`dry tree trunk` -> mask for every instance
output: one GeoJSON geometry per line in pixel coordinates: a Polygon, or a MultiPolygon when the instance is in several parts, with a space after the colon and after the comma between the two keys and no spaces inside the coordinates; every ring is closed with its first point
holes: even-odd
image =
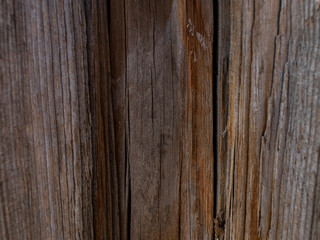
{"type": "Polygon", "coordinates": [[[320,235],[320,187],[319,160],[320,140],[319,135],[320,117],[317,111],[320,106],[320,47],[320,3],[316,0],[247,1],[225,0],[162,0],[82,0],[5,0],[0,3],[0,51],[1,57],[0,102],[1,155],[0,164],[0,239],[181,239],[317,239],[320,235]]]}

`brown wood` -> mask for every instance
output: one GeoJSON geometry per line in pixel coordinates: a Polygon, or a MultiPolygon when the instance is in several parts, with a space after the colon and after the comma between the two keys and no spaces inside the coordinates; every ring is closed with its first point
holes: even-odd
{"type": "Polygon", "coordinates": [[[21,0],[9,1],[3,0],[0,5],[1,26],[0,31],[1,76],[0,97],[1,108],[0,119],[1,138],[0,185],[0,239],[87,239],[100,238],[107,239],[106,214],[106,197],[105,164],[107,157],[106,144],[102,144],[103,127],[105,123],[101,119],[101,113],[107,114],[106,108],[107,98],[106,89],[106,63],[104,41],[107,37],[100,23],[106,21],[106,8],[98,1],[87,1],[85,6],[81,1],[39,1],[21,0]]]}
{"type": "Polygon", "coordinates": [[[213,57],[213,1],[140,1],[136,0],[124,1],[110,0],[110,36],[112,89],[115,129],[119,205],[120,209],[120,239],[159,239],[211,239],[213,235],[213,93],[212,79],[213,57]]]}
{"type": "Polygon", "coordinates": [[[1,50],[4,67],[1,83],[1,134],[2,138],[1,181],[1,239],[93,239],[125,239],[129,238],[178,239],[210,238],[213,234],[213,164],[212,79],[213,7],[210,1],[189,2],[181,1],[139,1],[111,2],[101,1],[70,2],[48,1],[4,1],[1,6],[2,31],[1,50]]]}
{"type": "Polygon", "coordinates": [[[320,93],[320,50],[319,46],[320,20],[319,1],[284,0],[280,1],[235,1],[231,0],[220,4],[220,11],[219,94],[219,178],[218,212],[226,212],[224,235],[225,239],[320,239],[320,233],[320,187],[319,169],[320,131],[319,99],[320,93]],[[222,28],[223,22],[230,22],[229,29],[222,28]],[[224,40],[229,31],[230,41],[224,40]]]}
{"type": "Polygon", "coordinates": [[[0,91],[0,239],[193,239],[320,239],[320,116],[318,112],[320,105],[320,2],[316,0],[272,0],[268,1],[204,0],[86,0],[82,1],[54,0],[3,0],[0,4],[0,50],[1,68],[0,91]]]}

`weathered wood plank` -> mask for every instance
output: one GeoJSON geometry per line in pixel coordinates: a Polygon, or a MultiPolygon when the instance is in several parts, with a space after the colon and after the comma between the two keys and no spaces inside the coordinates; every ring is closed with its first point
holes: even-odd
{"type": "MultiPolygon", "coordinates": [[[[222,48],[220,53],[220,92],[225,95],[219,98],[219,141],[220,145],[219,162],[225,169],[221,168],[220,186],[224,186],[225,191],[221,190],[219,209],[226,212],[226,224],[224,233],[226,239],[319,239],[319,180],[318,175],[319,167],[320,127],[319,123],[320,65],[319,61],[320,51],[319,45],[320,17],[318,1],[306,1],[288,0],[263,2],[253,0],[251,1],[230,1],[230,14],[221,11],[221,20],[231,21],[229,68],[225,73],[223,58],[225,53],[222,48]]],[[[220,37],[221,47],[228,45],[220,37]]],[[[224,31],[220,29],[220,35],[224,36],[224,31]]]]}
{"type": "Polygon", "coordinates": [[[87,1],[83,2],[55,1],[17,1],[6,1],[1,4],[1,25],[1,50],[3,62],[1,97],[1,137],[2,158],[1,163],[1,237],[5,239],[41,239],[45,238],[62,239],[104,239],[151,238],[157,239],[198,238],[211,238],[213,231],[213,176],[212,59],[213,26],[212,3],[208,1],[150,1],[87,1]],[[112,83],[109,77],[112,70],[112,83]]]}
{"type": "Polygon", "coordinates": [[[108,96],[104,91],[98,100],[94,94],[105,85],[107,74],[91,71],[101,65],[104,69],[107,61],[106,51],[102,44],[107,38],[104,34],[106,27],[95,27],[107,18],[105,8],[88,8],[99,3],[99,1],[86,1],[86,5],[81,1],[5,1],[0,4],[1,33],[0,52],[1,56],[0,119],[1,138],[0,185],[0,239],[92,239],[98,235],[105,239],[107,234],[99,234],[107,228],[99,214],[106,215],[105,194],[105,168],[99,164],[105,164],[105,147],[99,148],[97,141],[92,141],[96,135],[96,128],[103,124],[95,122],[98,115],[94,108],[103,108],[108,96]],[[92,119],[92,111],[95,115],[92,119]]]}
{"type": "Polygon", "coordinates": [[[144,239],[211,239],[213,235],[213,125],[212,60],[213,38],[213,5],[212,1],[131,1],[110,1],[110,35],[112,90],[114,112],[119,185],[121,238],[144,239]]]}
{"type": "Polygon", "coordinates": [[[0,3],[1,35],[0,49],[1,69],[0,104],[1,153],[0,170],[0,239],[213,239],[214,235],[220,239],[318,239],[320,226],[319,127],[320,65],[319,61],[320,5],[318,0],[247,1],[171,0],[134,0],[38,1],[6,0],[0,3]]]}

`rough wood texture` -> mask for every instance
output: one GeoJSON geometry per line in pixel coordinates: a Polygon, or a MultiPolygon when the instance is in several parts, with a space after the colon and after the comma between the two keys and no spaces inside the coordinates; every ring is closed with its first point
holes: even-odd
{"type": "Polygon", "coordinates": [[[107,115],[105,103],[107,103],[106,84],[106,41],[105,29],[101,23],[106,22],[107,17],[105,7],[97,1],[86,1],[86,5],[81,1],[45,1],[17,0],[11,1],[3,0],[0,5],[1,26],[0,31],[1,76],[0,97],[1,110],[0,117],[1,140],[0,181],[0,239],[91,239],[96,238],[107,239],[106,214],[106,186],[105,171],[107,143],[103,145],[102,130],[97,133],[97,128],[105,124],[101,118],[102,113],[107,115]]]}
{"type": "Polygon", "coordinates": [[[167,239],[211,239],[213,235],[213,92],[212,80],[213,58],[213,2],[204,0],[198,1],[171,0],[159,1],[155,0],[147,1],[130,0],[124,1],[110,0],[110,36],[112,89],[116,143],[117,175],[120,216],[120,233],[114,232],[120,235],[121,239],[167,239]]]}
{"type": "Polygon", "coordinates": [[[1,1],[1,153],[0,174],[1,192],[1,239],[167,239],[210,239],[213,235],[213,93],[212,85],[213,5],[211,1],[94,1],[29,1],[1,1]],[[112,70],[112,83],[110,76],[112,70]]]}
{"type": "Polygon", "coordinates": [[[226,239],[320,239],[320,164],[319,160],[320,140],[320,117],[319,113],[320,103],[320,50],[319,46],[320,32],[320,1],[281,0],[263,1],[254,0],[246,1],[231,0],[220,5],[221,9],[220,13],[219,92],[219,174],[221,178],[219,182],[218,211],[226,214],[224,235],[226,239]],[[229,30],[223,29],[222,23],[231,22],[229,30]],[[230,43],[223,40],[228,31],[230,31],[230,43]]]}
{"type": "Polygon", "coordinates": [[[0,95],[0,239],[164,239],[223,239],[320,239],[320,233],[320,69],[320,0],[247,0],[122,0],[3,0],[0,4],[0,60],[1,64],[0,95]]]}

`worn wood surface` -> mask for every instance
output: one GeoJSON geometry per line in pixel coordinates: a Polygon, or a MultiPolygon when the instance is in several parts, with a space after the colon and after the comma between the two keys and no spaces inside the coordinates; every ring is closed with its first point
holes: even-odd
{"type": "Polygon", "coordinates": [[[5,0],[0,3],[0,54],[1,68],[0,91],[0,239],[278,239],[319,239],[320,235],[320,116],[318,112],[320,105],[320,2],[316,0],[272,0],[268,1],[204,0],[107,0],[62,1],[54,0],[5,0]]]}
{"type": "Polygon", "coordinates": [[[1,154],[1,229],[1,239],[178,239],[210,239],[213,235],[213,92],[212,86],[213,2],[204,0],[195,2],[187,1],[27,1],[1,1],[1,154]]]}
{"type": "Polygon", "coordinates": [[[112,90],[115,130],[117,167],[118,189],[120,216],[119,226],[121,239],[167,239],[212,239],[213,233],[213,81],[212,71],[213,67],[213,1],[196,1],[173,0],[157,1],[139,1],[135,0],[125,1],[110,0],[110,35],[112,90]]]}
{"type": "Polygon", "coordinates": [[[220,240],[224,234],[225,239],[320,239],[320,180],[319,176],[320,124],[319,110],[320,106],[320,47],[320,2],[315,0],[307,1],[294,0],[270,1],[220,1],[219,64],[219,131],[219,179],[218,213],[225,216],[224,232],[219,231],[220,240]],[[228,29],[223,28],[224,22],[231,22],[228,29]],[[225,41],[225,37],[230,33],[230,41],[225,41]]]}
{"type": "Polygon", "coordinates": [[[107,76],[106,39],[106,28],[100,24],[107,21],[106,8],[100,1],[43,1],[19,0],[9,1],[5,0],[0,2],[1,35],[0,48],[1,63],[0,98],[1,159],[0,164],[0,239],[107,239],[107,219],[106,202],[109,200],[106,195],[106,160],[111,152],[104,138],[106,121],[103,117],[108,114],[107,107],[106,80],[107,76]]]}

